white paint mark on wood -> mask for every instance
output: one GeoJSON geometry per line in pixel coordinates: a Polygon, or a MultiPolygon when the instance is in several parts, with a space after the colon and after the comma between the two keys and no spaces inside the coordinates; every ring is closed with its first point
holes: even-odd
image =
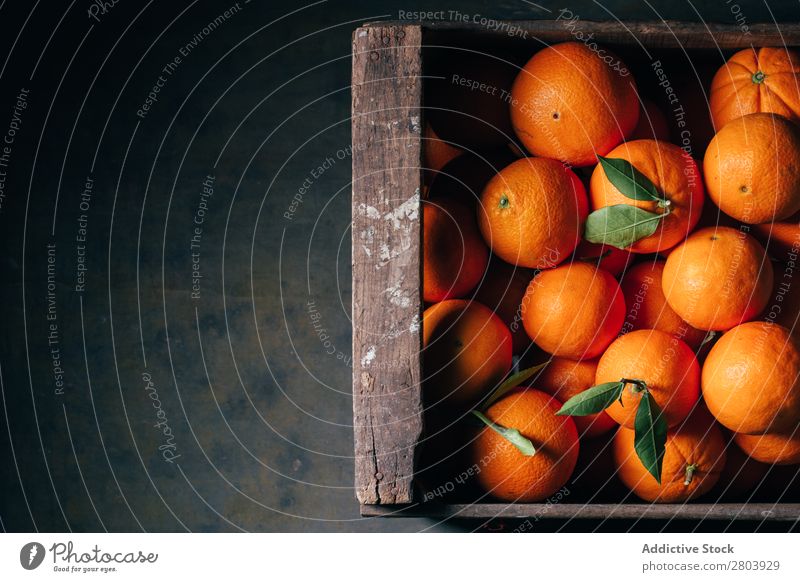
{"type": "Polygon", "coordinates": [[[375,346],[370,346],[367,351],[365,355],[361,359],[361,366],[364,367],[368,366],[376,357],[376,350],[375,346]]]}
{"type": "Polygon", "coordinates": [[[412,304],[412,299],[409,295],[408,290],[403,288],[404,276],[401,276],[400,280],[395,284],[389,287],[383,291],[383,294],[388,295],[388,299],[391,304],[404,308],[409,308],[412,304]]]}
{"type": "Polygon", "coordinates": [[[379,219],[381,216],[380,212],[374,207],[363,203],[358,204],[358,211],[360,215],[365,216],[371,219],[379,219]]]}
{"type": "MultiPolygon", "coordinates": [[[[403,221],[414,221],[419,219],[419,212],[420,198],[419,189],[416,189],[415,193],[407,200],[393,210],[384,215],[384,219],[391,221],[394,229],[397,230],[401,229],[403,221]]],[[[405,230],[409,230],[411,225],[405,224],[405,230]]]]}
{"type": "Polygon", "coordinates": [[[415,314],[412,319],[411,323],[409,327],[409,332],[413,334],[419,333],[420,329],[420,318],[419,314],[415,314]]]}

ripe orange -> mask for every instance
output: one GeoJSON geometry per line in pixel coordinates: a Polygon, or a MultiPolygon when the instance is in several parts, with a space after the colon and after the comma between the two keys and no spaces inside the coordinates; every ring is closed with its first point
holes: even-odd
{"type": "Polygon", "coordinates": [[[630,141],[642,139],[669,141],[670,137],[670,130],[665,115],[657,105],[651,101],[643,98],[642,101],[641,110],[638,123],[629,139],[630,141]]]}
{"type": "Polygon", "coordinates": [[[557,491],[566,483],[575,468],[579,451],[578,435],[573,420],[569,417],[555,416],[561,404],[549,395],[537,390],[528,389],[513,392],[491,406],[485,413],[490,420],[507,428],[514,428],[531,441],[536,450],[534,456],[524,456],[511,443],[489,427],[485,428],[473,442],[473,460],[481,468],[476,477],[482,487],[499,499],[518,502],[534,502],[543,500],[557,491]]]}
{"type": "Polygon", "coordinates": [[[715,128],[718,132],[730,121],[752,113],[763,112],[780,114],[796,122],[800,121],[800,57],[795,51],[783,48],[774,48],[766,47],[757,49],[752,48],[739,51],[716,73],[712,82],[709,100],[712,119],[715,128]]]}
{"type": "Polygon", "coordinates": [[[576,262],[540,272],[530,283],[523,301],[522,317],[525,329],[529,336],[537,345],[550,354],[577,360],[595,358],[603,352],[620,330],[625,314],[625,303],[618,283],[608,272],[580,262],[576,262]]]}
{"type": "Polygon", "coordinates": [[[533,270],[512,266],[492,256],[487,273],[477,290],[475,296],[477,300],[494,311],[510,329],[512,335],[514,353],[521,354],[530,346],[531,342],[525,331],[522,322],[522,309],[521,304],[527,288],[534,274],[533,270]]]}
{"type": "Polygon", "coordinates": [[[427,401],[432,404],[447,399],[455,405],[465,405],[472,404],[484,396],[508,373],[512,365],[512,344],[511,335],[504,323],[485,306],[475,301],[448,300],[433,305],[424,311],[422,324],[423,338],[424,390],[427,401]]]}
{"type": "MultiPolygon", "coordinates": [[[[624,379],[645,381],[647,391],[662,411],[668,426],[674,426],[686,418],[698,401],[700,390],[700,367],[692,350],[682,341],[658,330],[637,330],[621,336],[612,343],[599,360],[595,380],[596,385],[611,382],[617,382],[624,379]]],[[[606,409],[607,414],[621,425],[632,429],[642,393],[633,384],[627,384],[623,390],[621,398],[606,409]]]]}
{"type": "MultiPolygon", "coordinates": [[[[666,196],[670,202],[669,215],[659,221],[659,226],[653,234],[634,243],[627,250],[636,253],[652,253],[671,248],[686,237],[696,225],[702,213],[704,190],[699,170],[694,160],[679,147],[669,143],[650,140],[638,140],[624,143],[608,153],[606,157],[626,160],[653,182],[660,194],[666,196]]],[[[602,165],[598,164],[591,176],[590,197],[593,210],[619,204],[635,206],[657,214],[664,214],[665,210],[658,207],[657,202],[646,200],[632,200],[621,193],[609,180],[602,165]]]]}
{"type": "Polygon", "coordinates": [[[636,86],[633,76],[624,64],[608,52],[605,60],[581,42],[567,42],[546,47],[535,54],[518,74],[511,91],[511,120],[518,137],[529,151],[536,156],[557,159],[574,166],[586,166],[596,163],[596,156],[605,154],[632,134],[638,121],[639,110],[636,86]]]}
{"type": "Polygon", "coordinates": [[[706,150],[703,166],[706,184],[709,196],[723,212],[742,222],[753,224],[784,220],[800,210],[800,128],[781,116],[765,113],[756,113],[731,121],[716,134],[706,150]]]}
{"type": "MultiPolygon", "coordinates": [[[[563,403],[594,385],[597,360],[591,360],[575,361],[564,358],[554,357],[536,377],[535,384],[537,388],[556,397],[563,403]]],[[[617,425],[603,410],[600,413],[584,416],[577,416],[573,417],[580,436],[592,437],[604,434],[617,425]]]]}
{"type": "Polygon", "coordinates": [[[487,266],[489,253],[476,227],[474,217],[467,207],[457,201],[442,198],[435,200],[423,201],[423,297],[425,302],[437,302],[466,295],[478,284],[487,266]]]}
{"type": "Polygon", "coordinates": [[[464,151],[440,139],[429,123],[426,122],[423,135],[423,154],[424,166],[426,173],[433,176],[449,162],[461,154],[464,151]]]}
{"type": "Polygon", "coordinates": [[[777,433],[771,433],[760,435],[734,434],[734,441],[748,456],[760,462],[782,465],[800,464],[800,432],[796,427],[794,431],[785,434],[777,433]]]}
{"type": "Polygon", "coordinates": [[[726,227],[709,227],[697,231],[668,255],[662,277],[662,288],[668,304],[682,319],[698,329],[724,331],[758,316],[768,303],[773,283],[773,269],[761,245],[752,237],[740,231],[726,227]]]}
{"type": "Polygon", "coordinates": [[[616,277],[620,275],[632,261],[632,256],[630,252],[610,246],[599,244],[591,243],[583,239],[578,245],[573,256],[573,260],[580,260],[596,266],[607,271],[616,277]]]}
{"type": "Polygon", "coordinates": [[[702,388],[704,399],[708,408],[721,424],[735,432],[750,434],[762,434],[766,432],[783,432],[796,428],[800,414],[800,345],[787,329],[779,325],[765,322],[749,322],[736,327],[724,334],[709,352],[702,370],[702,388]]]}
{"type": "Polygon", "coordinates": [[[642,329],[656,329],[682,340],[691,348],[696,350],[706,336],[706,332],[693,327],[681,319],[667,303],[662,288],[662,277],[665,261],[655,260],[636,264],[626,272],[620,284],[624,296],[627,309],[626,320],[622,328],[625,332],[642,329]]]}
{"type": "Polygon", "coordinates": [[[567,259],[576,247],[582,234],[583,223],[588,213],[588,203],[584,186],[573,172],[555,160],[540,158],[524,158],[514,162],[499,172],[484,188],[481,198],[481,206],[478,210],[478,220],[481,232],[492,251],[505,261],[522,267],[544,268],[553,266],[567,259]]]}
{"type": "Polygon", "coordinates": [[[800,216],[795,215],[785,221],[753,225],[751,229],[752,234],[765,248],[768,255],[779,261],[795,261],[800,251],[800,216]]]}
{"type": "Polygon", "coordinates": [[[661,484],[648,472],[636,454],[634,446],[635,431],[622,427],[617,431],[613,443],[613,450],[618,476],[633,493],[645,501],[664,503],[679,503],[694,499],[711,490],[717,482],[725,464],[726,457],[725,442],[721,431],[705,411],[698,407],[684,423],[668,431],[662,467],[661,484]]]}

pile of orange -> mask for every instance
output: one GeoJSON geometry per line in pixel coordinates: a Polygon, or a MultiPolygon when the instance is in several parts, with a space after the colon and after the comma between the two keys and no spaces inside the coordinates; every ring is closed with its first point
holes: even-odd
{"type": "MultiPolygon", "coordinates": [[[[662,109],[639,91],[658,96],[659,86],[640,87],[622,59],[574,41],[539,49],[500,90],[503,100],[458,93],[458,107],[434,114],[425,135],[426,180],[435,182],[423,203],[423,390],[427,407],[465,427],[453,449],[469,448],[473,481],[485,492],[506,502],[542,502],[568,483],[576,466],[581,441],[608,438],[619,483],[645,501],[680,503],[701,497],[736,474],[769,464],[800,464],[800,325],[800,282],[793,281],[800,248],[800,56],[787,49],[749,49],[735,54],[714,76],[708,102],[690,113],[716,131],[700,161],[670,139],[670,126],[662,109]],[[453,130],[461,115],[470,117],[469,123],[453,130]],[[499,124],[494,132],[484,130],[494,120],[499,124]],[[468,126],[469,139],[458,140],[468,126]],[[641,446],[644,435],[654,444],[641,446]]],[[[492,56],[475,61],[489,88],[504,75],[488,76],[492,56]]],[[[459,63],[460,78],[470,66],[459,63]]],[[[436,110],[448,109],[437,97],[436,110]]]]}

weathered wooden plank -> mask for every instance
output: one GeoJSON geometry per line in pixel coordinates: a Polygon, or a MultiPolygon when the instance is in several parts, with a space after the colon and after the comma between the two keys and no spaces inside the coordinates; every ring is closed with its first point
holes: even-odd
{"type": "MultiPolygon", "coordinates": [[[[515,34],[514,38],[538,39],[544,42],[558,42],[575,39],[576,34],[582,33],[585,37],[592,33],[591,40],[607,44],[642,45],[648,48],[726,49],[743,48],[751,46],[787,46],[800,45],[800,23],[756,23],[741,27],[735,24],[697,23],[675,21],[631,22],[573,20],[567,11],[560,19],[507,21],[508,25],[514,25],[525,34],[515,34]]],[[[508,29],[503,27],[491,28],[468,22],[442,21],[426,21],[422,23],[426,31],[447,30],[501,38],[509,38],[508,29]]],[[[365,27],[386,26],[387,22],[366,24],[365,27]]]]}
{"type": "Polygon", "coordinates": [[[421,30],[419,26],[390,25],[356,29],[353,39],[352,120],[353,163],[352,286],[355,475],[357,498],[364,504],[409,503],[412,499],[415,450],[422,432],[422,406],[420,389],[421,247],[420,187],[421,183],[421,30]]]}
{"type": "Polygon", "coordinates": [[[541,504],[478,503],[474,504],[417,504],[409,506],[361,506],[362,516],[455,518],[552,519],[682,519],[730,520],[800,521],[800,504],[738,503],[698,504],[643,504],[635,503],[613,504],[581,504],[577,503],[541,504]]]}

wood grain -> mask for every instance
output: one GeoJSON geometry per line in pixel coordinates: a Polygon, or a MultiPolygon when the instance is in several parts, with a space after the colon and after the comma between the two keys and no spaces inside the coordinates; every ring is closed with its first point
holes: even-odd
{"type": "Polygon", "coordinates": [[[353,164],[352,241],[353,390],[356,494],[362,504],[406,503],[412,501],[415,452],[422,430],[422,406],[420,389],[421,247],[421,217],[420,198],[421,176],[421,27],[390,25],[356,29],[353,38],[352,119],[353,164]]]}
{"type": "Polygon", "coordinates": [[[679,519],[795,521],[800,520],[800,504],[729,503],[709,504],[641,504],[635,503],[613,504],[580,504],[576,503],[542,504],[477,503],[473,504],[419,504],[411,506],[361,506],[362,516],[455,518],[554,519],[679,519]]]}
{"type": "MultiPolygon", "coordinates": [[[[800,521],[800,504],[739,504],[735,503],[654,505],[632,503],[616,504],[417,504],[413,503],[413,480],[415,455],[422,429],[420,341],[421,217],[420,213],[422,93],[422,39],[437,44],[440,33],[501,41],[506,32],[461,22],[380,22],[364,24],[353,35],[353,223],[352,230],[354,395],[356,490],[363,516],[497,518],[680,519],[800,521]]],[[[509,21],[525,33],[525,39],[548,44],[575,39],[577,30],[600,44],[641,46],[644,50],[671,49],[716,52],[755,46],[800,46],[800,23],[750,24],[748,30],[732,25],[674,22],[605,22],[553,20],[509,21]]],[[[518,35],[508,42],[521,42],[518,35]]]]}
{"type": "MultiPolygon", "coordinates": [[[[642,45],[647,48],[726,49],[767,46],[800,46],[800,23],[782,23],[778,24],[760,23],[748,24],[746,29],[734,24],[694,23],[677,21],[631,22],[572,20],[568,18],[557,20],[530,20],[508,21],[509,25],[518,26],[525,34],[524,38],[548,43],[575,40],[575,31],[581,31],[585,35],[593,34],[592,40],[601,43],[624,45],[642,45]]],[[[441,30],[448,30],[499,38],[510,38],[505,29],[499,28],[494,30],[478,24],[448,21],[432,21],[422,23],[426,33],[441,30]]],[[[366,27],[388,25],[384,23],[368,23],[366,27]]],[[[519,40],[522,36],[517,34],[514,39],[519,40]]]]}

